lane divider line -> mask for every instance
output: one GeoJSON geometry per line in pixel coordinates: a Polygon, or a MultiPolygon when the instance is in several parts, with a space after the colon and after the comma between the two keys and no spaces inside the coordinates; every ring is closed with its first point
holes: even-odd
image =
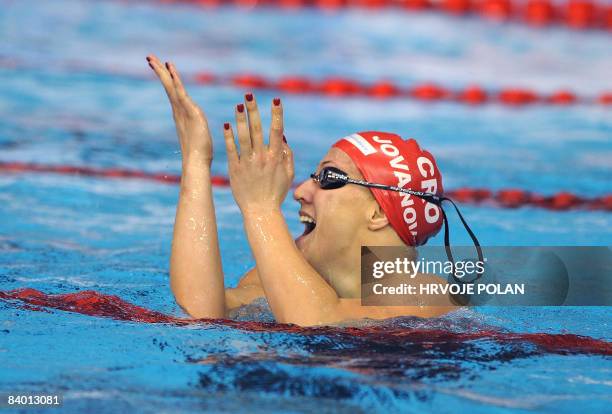
{"type": "Polygon", "coordinates": [[[457,342],[491,341],[504,345],[518,345],[523,343],[542,352],[565,355],[570,354],[587,354],[612,356],[612,342],[568,333],[559,334],[547,333],[524,333],[500,331],[492,328],[470,332],[455,332],[447,330],[423,328],[419,329],[391,328],[387,326],[351,327],[301,327],[296,325],[254,321],[241,321],[225,319],[192,319],[178,317],[142,307],[127,301],[117,296],[90,290],[56,294],[50,294],[28,287],[8,291],[0,290],[0,300],[19,309],[43,312],[47,312],[51,309],[96,317],[110,318],[115,320],[154,324],[169,324],[178,326],[195,325],[232,328],[250,332],[289,333],[308,336],[315,335],[328,335],[347,341],[357,338],[375,343],[400,344],[412,343],[414,347],[421,345],[426,349],[431,349],[432,345],[444,348],[445,344],[453,344],[449,352],[455,354],[457,342]]]}
{"type": "Polygon", "coordinates": [[[565,26],[575,30],[596,29],[612,31],[612,4],[590,0],[569,0],[562,2],[551,0],[158,0],[165,4],[187,4],[207,8],[226,6],[235,6],[250,9],[262,7],[288,9],[313,8],[328,11],[335,11],[352,8],[371,10],[389,9],[414,12],[436,12],[459,17],[466,16],[483,18],[488,21],[521,23],[537,28],[547,27],[553,25],[565,26]]]}
{"type": "MultiPolygon", "coordinates": [[[[201,71],[194,74],[183,74],[184,83],[208,86],[228,86],[245,89],[278,91],[283,93],[297,95],[318,95],[336,98],[367,98],[379,100],[394,99],[409,99],[424,102],[449,102],[474,106],[486,104],[495,104],[513,107],[523,107],[529,105],[567,106],[572,105],[599,105],[612,107],[612,90],[601,91],[593,96],[588,96],[565,88],[550,92],[539,92],[531,88],[521,87],[486,88],[477,84],[472,84],[462,88],[447,87],[434,82],[418,82],[408,86],[403,86],[390,80],[383,79],[373,82],[362,82],[345,76],[332,76],[318,79],[299,75],[287,75],[275,78],[253,73],[219,74],[201,71]]],[[[107,68],[94,68],[81,64],[72,64],[61,69],[84,75],[114,76],[133,80],[152,81],[157,79],[151,74],[129,72],[107,68]]],[[[0,57],[0,68],[12,70],[23,69],[35,70],[40,68],[10,59],[0,57]]]]}
{"type": "Polygon", "coordinates": [[[508,87],[497,90],[488,90],[481,86],[474,84],[461,89],[454,89],[431,82],[416,83],[409,87],[403,87],[391,81],[383,80],[372,83],[360,82],[351,78],[338,76],[317,80],[302,76],[286,76],[274,79],[255,74],[238,74],[231,76],[219,76],[211,73],[201,72],[193,76],[192,81],[202,85],[228,85],[244,88],[275,90],[290,94],[315,94],[336,97],[368,97],[376,99],[391,99],[405,98],[428,102],[443,101],[471,105],[481,105],[487,103],[491,103],[515,107],[533,104],[563,106],[578,104],[612,105],[612,91],[604,91],[593,97],[582,96],[568,89],[560,89],[551,93],[538,92],[530,88],[514,87],[508,87]]]}
{"type": "MultiPolygon", "coordinates": [[[[475,188],[463,187],[444,192],[445,194],[462,203],[506,208],[533,207],[556,211],[572,210],[579,209],[595,211],[612,211],[612,194],[589,198],[580,196],[570,192],[564,191],[548,196],[520,189],[511,188],[494,191],[482,188],[475,188]]],[[[148,172],[115,168],[104,169],[87,167],[64,165],[51,165],[17,162],[0,162],[0,173],[49,173],[80,176],[127,179],[142,179],[171,184],[180,183],[181,175],[148,172]]],[[[211,179],[213,186],[228,187],[230,183],[228,178],[224,176],[213,176],[211,179]]]]}

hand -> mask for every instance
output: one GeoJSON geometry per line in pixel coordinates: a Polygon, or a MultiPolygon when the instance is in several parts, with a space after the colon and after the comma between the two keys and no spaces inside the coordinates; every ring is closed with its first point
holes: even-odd
{"type": "Polygon", "coordinates": [[[236,122],[240,152],[237,150],[232,128],[228,122],[224,126],[224,134],[228,157],[228,167],[232,192],[237,203],[244,215],[248,211],[265,211],[276,210],[280,211],[280,207],[288,192],[294,177],[293,153],[284,139],[283,130],[283,113],[280,99],[275,99],[272,106],[272,118],[269,139],[269,146],[264,144],[261,121],[256,102],[253,94],[246,94],[246,113],[242,104],[238,105],[235,110],[236,122]]]}
{"type": "Polygon", "coordinates": [[[171,105],[184,163],[187,158],[198,157],[209,165],[212,161],[212,141],[208,127],[207,120],[202,110],[191,98],[187,93],[184,87],[178,72],[173,64],[167,62],[163,66],[156,56],[152,55],[146,57],[149,64],[159,78],[166,92],[171,105]]]}

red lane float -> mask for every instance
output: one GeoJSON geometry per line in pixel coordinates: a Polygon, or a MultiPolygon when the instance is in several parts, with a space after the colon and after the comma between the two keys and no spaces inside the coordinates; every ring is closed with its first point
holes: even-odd
{"type": "Polygon", "coordinates": [[[345,328],[335,327],[302,327],[286,324],[258,322],[245,322],[222,319],[190,319],[176,317],[135,305],[116,296],[104,294],[94,291],[84,291],[62,294],[47,294],[32,288],[26,288],[0,292],[0,299],[10,303],[14,302],[22,303],[21,307],[33,311],[45,311],[49,308],[92,316],[111,318],[117,320],[144,323],[162,323],[178,325],[210,324],[225,326],[252,332],[273,332],[309,335],[332,335],[336,337],[357,337],[386,343],[425,343],[429,348],[433,344],[453,342],[491,341],[501,344],[514,344],[523,343],[535,345],[543,352],[558,354],[579,354],[612,355],[612,343],[594,338],[572,334],[516,333],[489,329],[470,332],[456,332],[439,329],[415,329],[380,327],[375,326],[362,328],[349,327],[345,328]]]}
{"type": "Polygon", "coordinates": [[[536,27],[542,27],[552,25],[563,25],[576,30],[597,29],[612,31],[612,4],[598,3],[591,0],[567,0],[563,2],[556,2],[552,0],[159,0],[164,3],[186,3],[203,7],[234,6],[249,8],[260,7],[276,7],[286,9],[291,9],[311,7],[331,11],[335,11],[346,8],[385,9],[393,8],[397,10],[420,11],[434,11],[456,16],[472,16],[494,21],[503,22],[509,21],[523,23],[536,27]]]}
{"type": "MultiPolygon", "coordinates": [[[[460,202],[474,204],[484,204],[504,208],[516,208],[527,206],[557,211],[579,209],[605,211],[612,211],[612,194],[591,198],[584,198],[568,192],[561,192],[550,196],[546,196],[518,189],[506,189],[495,192],[487,189],[475,188],[459,188],[454,190],[446,191],[447,195],[460,202]]],[[[9,173],[54,173],[68,175],[101,177],[110,178],[132,178],[149,180],[166,183],[180,183],[180,175],[154,173],[114,168],[110,169],[99,169],[87,167],[60,165],[46,165],[30,163],[10,162],[0,162],[0,172],[9,173]]],[[[229,178],[222,176],[212,176],[211,181],[214,186],[229,187],[229,178]]]]}
{"type": "Polygon", "coordinates": [[[536,104],[561,106],[565,105],[582,104],[612,105],[612,92],[604,92],[595,97],[580,96],[574,92],[564,89],[548,93],[539,92],[525,88],[517,88],[509,87],[498,90],[488,90],[478,85],[471,85],[463,89],[452,89],[432,82],[418,83],[408,87],[404,87],[386,79],[371,83],[360,82],[351,78],[338,76],[320,79],[313,79],[303,76],[286,76],[274,79],[255,74],[244,74],[224,76],[207,73],[198,73],[190,77],[186,76],[185,80],[204,85],[229,85],[246,89],[274,90],[290,94],[305,95],[317,94],[333,97],[369,97],[377,99],[393,99],[404,98],[427,102],[445,101],[470,105],[479,105],[487,103],[516,107],[536,104]]]}
{"type": "Polygon", "coordinates": [[[191,77],[192,82],[204,85],[230,85],[250,89],[276,90],[292,94],[320,94],[335,97],[365,96],[378,99],[407,98],[423,101],[445,101],[475,105],[487,103],[494,103],[510,106],[522,106],[531,104],[550,105],[593,104],[612,105],[612,92],[604,92],[594,98],[582,97],[569,90],[560,90],[550,93],[541,93],[525,88],[504,88],[498,91],[488,91],[477,85],[471,85],[464,89],[455,90],[433,83],[420,83],[406,88],[387,80],[383,80],[372,83],[365,83],[349,78],[336,76],[320,80],[312,79],[302,76],[286,76],[275,80],[260,75],[250,74],[235,75],[227,77],[219,76],[208,73],[199,73],[191,77]]]}
{"type": "MultiPolygon", "coordinates": [[[[362,82],[348,77],[336,76],[318,79],[297,75],[287,75],[277,78],[270,78],[259,74],[247,73],[229,75],[206,72],[199,73],[182,75],[185,83],[193,83],[206,86],[230,86],[243,89],[269,90],[298,95],[322,95],[336,98],[353,97],[380,99],[411,99],[423,102],[449,102],[475,106],[485,104],[495,104],[513,107],[522,107],[530,105],[543,105],[564,106],[577,104],[608,106],[612,105],[612,91],[603,91],[594,96],[581,95],[571,90],[563,89],[546,93],[526,88],[506,87],[497,90],[485,88],[476,84],[472,84],[464,88],[452,88],[430,82],[416,83],[406,87],[385,78],[372,83],[362,82]]],[[[97,68],[87,68],[82,65],[65,68],[80,73],[91,73],[124,77],[132,79],[156,79],[151,75],[137,75],[109,69],[102,71],[97,68]]],[[[27,66],[0,60],[0,67],[14,69],[27,66]]]]}

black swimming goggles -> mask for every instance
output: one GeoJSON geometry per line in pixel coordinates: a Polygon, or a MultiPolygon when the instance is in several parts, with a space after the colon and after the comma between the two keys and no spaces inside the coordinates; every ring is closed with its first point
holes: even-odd
{"type": "Polygon", "coordinates": [[[460,212],[456,204],[450,198],[431,193],[416,191],[395,186],[391,186],[360,180],[350,178],[346,173],[339,169],[334,167],[325,167],[317,174],[311,174],[311,178],[319,185],[321,189],[328,190],[340,188],[348,184],[354,184],[366,187],[399,192],[416,196],[439,207],[442,213],[444,224],[444,237],[445,249],[449,260],[452,264],[453,268],[452,275],[455,280],[464,283],[470,283],[480,278],[483,274],[478,273],[475,279],[466,282],[455,276],[455,267],[450,242],[449,227],[447,217],[442,206],[442,202],[447,201],[451,203],[455,209],[461,221],[473,242],[478,255],[478,260],[484,263],[482,249],[477,238],[460,212]]]}

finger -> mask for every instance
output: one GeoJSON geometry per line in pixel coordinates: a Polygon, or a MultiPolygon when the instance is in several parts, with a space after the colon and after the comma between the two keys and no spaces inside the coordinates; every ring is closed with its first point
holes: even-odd
{"type": "Polygon", "coordinates": [[[171,102],[175,101],[176,94],[172,79],[169,72],[165,66],[159,60],[155,55],[146,56],[150,66],[156,74],[160,80],[171,102]]]}
{"type": "Polygon", "coordinates": [[[179,71],[173,63],[167,61],[166,66],[171,76],[174,86],[177,99],[188,114],[192,116],[200,116],[207,131],[208,127],[207,119],[202,109],[193,100],[187,92],[183,84],[179,71]]]}
{"type": "Polygon", "coordinates": [[[288,174],[291,178],[293,180],[295,172],[294,171],[294,159],[293,152],[287,144],[288,143],[283,143],[282,145],[283,149],[282,149],[284,157],[283,158],[285,168],[288,174]]]}
{"type": "Polygon", "coordinates": [[[251,93],[247,93],[245,96],[246,101],[246,105],[248,117],[248,125],[251,139],[252,147],[252,151],[261,153],[263,150],[263,132],[261,123],[261,119],[256,101],[254,95],[251,93]]]}
{"type": "Polygon", "coordinates": [[[191,99],[187,93],[181,80],[180,75],[174,64],[170,62],[166,62],[166,68],[167,68],[172,80],[176,95],[180,102],[188,109],[195,113],[196,109],[191,99]]]}
{"type": "Polygon", "coordinates": [[[239,158],[235,142],[232,128],[230,123],[224,123],[224,136],[226,147],[227,154],[228,164],[231,167],[235,165],[239,162],[239,158]]]}
{"type": "Polygon", "coordinates": [[[236,123],[237,130],[240,147],[240,155],[244,157],[250,155],[252,152],[251,136],[250,136],[244,104],[238,104],[235,111],[236,123]]]}
{"type": "Polygon", "coordinates": [[[271,116],[271,123],[269,141],[269,147],[272,152],[277,153],[282,150],[283,130],[283,111],[281,102],[279,98],[275,98],[272,103],[271,116]]]}

